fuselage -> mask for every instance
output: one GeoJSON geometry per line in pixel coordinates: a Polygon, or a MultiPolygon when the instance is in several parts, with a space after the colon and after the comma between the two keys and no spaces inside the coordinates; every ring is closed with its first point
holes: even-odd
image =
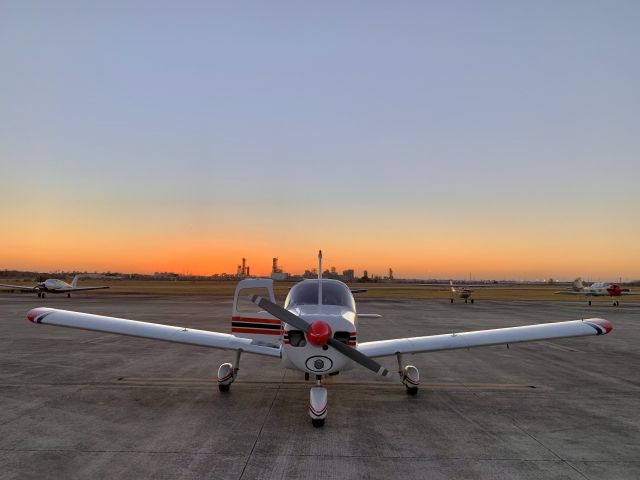
{"type": "Polygon", "coordinates": [[[69,290],[73,290],[73,287],[69,284],[61,280],[57,279],[48,279],[45,281],[39,283],[37,287],[40,291],[44,291],[48,293],[60,293],[65,292],[69,290]]]}
{"type": "Polygon", "coordinates": [[[599,282],[591,285],[587,287],[583,287],[581,291],[584,295],[589,296],[602,296],[619,297],[623,295],[625,291],[619,285],[615,284],[610,284],[599,282]]]}
{"type": "MultiPolygon", "coordinates": [[[[322,279],[323,293],[323,303],[318,305],[318,280],[306,280],[294,286],[291,290],[285,302],[285,308],[309,323],[320,321],[325,323],[330,327],[332,337],[346,344],[355,348],[357,341],[357,316],[353,297],[348,287],[343,283],[336,280],[322,279]]],[[[332,374],[352,368],[354,363],[335,349],[324,346],[317,346],[310,342],[302,331],[298,330],[284,323],[282,343],[282,359],[285,367],[300,370],[313,375],[325,375],[332,374]]]]}

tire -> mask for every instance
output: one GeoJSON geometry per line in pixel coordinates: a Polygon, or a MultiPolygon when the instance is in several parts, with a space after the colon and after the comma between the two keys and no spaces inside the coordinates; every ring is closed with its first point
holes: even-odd
{"type": "Polygon", "coordinates": [[[324,418],[322,419],[312,419],[312,425],[317,428],[323,427],[325,423],[325,419],[324,418]]]}
{"type": "Polygon", "coordinates": [[[46,296],[44,292],[41,294],[41,298],[45,298],[45,296],[46,296]]]}
{"type": "Polygon", "coordinates": [[[588,303],[589,306],[593,305],[592,304],[591,300],[589,300],[588,303]]]}
{"type": "Polygon", "coordinates": [[[450,299],[450,303],[453,304],[454,302],[454,300],[452,299],[450,299]]]}
{"type": "Polygon", "coordinates": [[[71,298],[71,294],[69,294],[71,293],[67,294],[67,298],[71,298]]]}
{"type": "Polygon", "coordinates": [[[465,304],[469,303],[468,302],[467,298],[466,300],[465,298],[465,304]]]}
{"type": "Polygon", "coordinates": [[[416,395],[418,391],[418,387],[412,387],[410,388],[406,388],[406,390],[407,394],[411,396],[415,396],[416,395]]]}
{"type": "Polygon", "coordinates": [[[223,384],[219,384],[218,387],[220,392],[229,392],[230,388],[230,386],[228,383],[227,385],[223,384]]]}
{"type": "Polygon", "coordinates": [[[470,300],[471,304],[474,304],[474,299],[472,299],[470,300]]]}

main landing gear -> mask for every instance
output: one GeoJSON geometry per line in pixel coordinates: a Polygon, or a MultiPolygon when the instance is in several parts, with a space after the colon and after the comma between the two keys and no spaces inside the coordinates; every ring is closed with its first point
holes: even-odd
{"type": "Polygon", "coordinates": [[[45,298],[46,294],[45,296],[45,292],[39,292],[37,294],[39,299],[40,298],[45,298]]]}
{"type": "MultiPolygon", "coordinates": [[[[474,300],[473,298],[471,299],[465,298],[464,301],[465,304],[469,303],[474,304],[474,300]]],[[[455,299],[451,298],[450,301],[451,304],[453,304],[455,299]]]]}
{"type": "Polygon", "coordinates": [[[405,384],[407,394],[412,395],[417,395],[418,389],[420,382],[419,371],[415,366],[409,365],[403,366],[402,353],[397,353],[398,368],[398,372],[402,382],[404,386],[405,384]]]}
{"type": "Polygon", "coordinates": [[[228,392],[230,389],[230,385],[235,381],[239,367],[241,351],[238,350],[236,353],[235,362],[233,365],[230,363],[224,363],[219,367],[217,380],[219,389],[222,392],[228,392]]]}
{"type": "Polygon", "coordinates": [[[67,298],[71,298],[71,293],[68,293],[67,296],[67,298]]]}

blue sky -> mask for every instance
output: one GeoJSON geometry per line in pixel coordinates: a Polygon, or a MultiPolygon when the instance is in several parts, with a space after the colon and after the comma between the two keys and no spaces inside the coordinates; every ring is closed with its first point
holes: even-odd
{"type": "MultiPolygon", "coordinates": [[[[289,249],[291,241],[303,251],[315,252],[318,243],[334,245],[373,242],[371,250],[405,274],[455,274],[458,270],[432,270],[433,258],[419,258],[426,266],[408,265],[405,250],[429,237],[433,249],[446,256],[447,239],[455,237],[470,253],[468,264],[499,237],[526,245],[529,257],[587,242],[579,253],[607,250],[600,259],[583,258],[560,269],[568,275],[582,264],[595,275],[640,275],[638,192],[640,121],[640,3],[632,2],[469,2],[104,2],[6,2],[0,8],[0,183],[6,199],[16,199],[21,211],[9,210],[14,247],[29,229],[24,219],[41,224],[43,231],[60,238],[76,224],[105,236],[117,228],[128,241],[148,241],[163,231],[215,238],[234,231],[249,251],[289,249]],[[83,205],[60,218],[60,206],[76,202],[83,205]],[[609,244],[620,245],[625,256],[610,251],[609,244]]],[[[543,274],[524,261],[520,275],[543,274]]],[[[0,264],[29,260],[13,253],[0,264]]]]}

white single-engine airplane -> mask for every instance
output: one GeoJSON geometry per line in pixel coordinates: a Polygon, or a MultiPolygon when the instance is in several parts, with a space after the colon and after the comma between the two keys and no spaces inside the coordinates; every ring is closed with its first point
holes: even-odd
{"type": "Polygon", "coordinates": [[[47,293],[66,293],[68,298],[70,298],[72,292],[84,291],[110,288],[107,286],[85,287],[77,287],[77,283],[80,275],[75,275],[75,276],[70,284],[58,279],[48,279],[32,287],[12,285],[0,284],[0,287],[14,289],[36,292],[39,298],[45,298],[47,293]]]}
{"type": "MultiPolygon", "coordinates": [[[[449,280],[449,290],[451,294],[450,303],[454,303],[454,298],[456,297],[464,301],[464,303],[469,303],[474,304],[475,299],[471,297],[474,291],[472,288],[490,288],[513,289],[522,290],[522,287],[517,287],[513,288],[514,284],[512,283],[502,283],[470,284],[459,284],[455,285],[452,280],[449,280]]],[[[445,287],[445,284],[441,283],[421,283],[420,286],[430,286],[445,287]]]]}
{"type": "Polygon", "coordinates": [[[640,292],[631,292],[628,288],[623,288],[617,284],[611,284],[603,282],[598,282],[594,283],[589,286],[584,286],[582,279],[578,276],[574,281],[572,286],[565,289],[565,290],[554,292],[555,294],[576,295],[584,295],[588,300],[588,305],[592,305],[592,300],[588,297],[607,296],[611,297],[613,306],[619,306],[619,299],[621,296],[632,295],[640,295],[640,292]]]}
{"type": "MultiPolygon", "coordinates": [[[[403,356],[409,354],[561,338],[608,334],[613,328],[607,320],[598,318],[477,331],[357,343],[357,313],[353,296],[348,286],[338,280],[322,279],[320,274],[317,280],[305,280],[292,287],[282,308],[275,303],[272,279],[246,279],[239,282],[234,297],[232,323],[232,334],[220,333],[41,307],[28,311],[27,318],[34,323],[98,331],[235,351],[235,363],[224,363],[219,367],[217,380],[220,391],[226,392],[237,377],[241,352],[280,358],[284,367],[315,376],[316,384],[310,391],[309,413],[314,426],[323,426],[327,415],[328,395],[322,379],[360,365],[381,376],[388,377],[390,372],[373,358],[382,357],[397,357],[399,378],[409,394],[416,394],[420,381],[418,369],[414,366],[405,364],[403,356]]],[[[320,251],[318,272],[322,272],[320,251]]]]}

